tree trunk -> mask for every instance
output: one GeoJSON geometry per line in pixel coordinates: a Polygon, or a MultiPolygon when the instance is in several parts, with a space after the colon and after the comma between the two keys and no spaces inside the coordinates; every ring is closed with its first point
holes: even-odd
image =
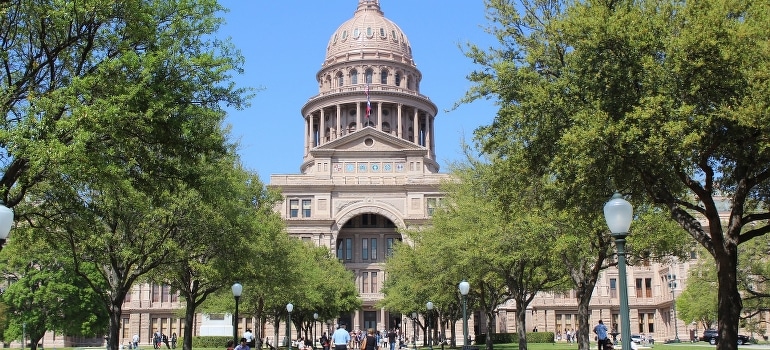
{"type": "Polygon", "coordinates": [[[114,350],[118,350],[120,344],[119,333],[121,325],[122,301],[123,300],[121,297],[121,302],[119,303],[113,299],[110,305],[109,315],[110,321],[109,333],[106,340],[107,344],[107,349],[114,350]]]}
{"type": "Polygon", "coordinates": [[[527,350],[527,342],[526,335],[527,331],[526,326],[526,316],[527,310],[526,310],[528,303],[521,302],[517,299],[516,316],[517,322],[518,344],[518,350],[527,350]]]}
{"type": "Polygon", "coordinates": [[[495,314],[494,310],[490,310],[487,314],[487,330],[488,328],[487,335],[485,341],[485,346],[486,350],[493,350],[493,342],[492,335],[496,332],[495,327],[495,314]]]}
{"type": "Polygon", "coordinates": [[[183,335],[183,342],[182,346],[183,350],[192,350],[193,327],[194,323],[194,319],[196,311],[196,304],[189,302],[186,303],[185,316],[185,326],[183,335]]]}
{"type": "Polygon", "coordinates": [[[737,340],[740,311],[742,310],[742,302],[740,294],[737,287],[737,247],[731,246],[735,249],[727,249],[717,252],[716,259],[718,286],[718,332],[719,336],[717,346],[718,350],[737,350],[737,340]]]}

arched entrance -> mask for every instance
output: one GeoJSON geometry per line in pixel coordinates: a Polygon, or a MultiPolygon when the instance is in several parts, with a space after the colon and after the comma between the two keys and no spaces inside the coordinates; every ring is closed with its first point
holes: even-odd
{"type": "Polygon", "coordinates": [[[385,260],[392,253],[394,245],[402,240],[402,236],[397,231],[397,225],[387,217],[381,214],[372,212],[363,212],[359,208],[359,213],[351,216],[343,223],[338,232],[336,242],[336,256],[355,277],[355,282],[362,300],[362,308],[350,315],[341,315],[339,322],[349,325],[348,330],[364,330],[370,328],[382,330],[391,325],[390,315],[382,309],[375,307],[375,303],[382,298],[381,289],[384,282],[384,272],[385,260]]]}

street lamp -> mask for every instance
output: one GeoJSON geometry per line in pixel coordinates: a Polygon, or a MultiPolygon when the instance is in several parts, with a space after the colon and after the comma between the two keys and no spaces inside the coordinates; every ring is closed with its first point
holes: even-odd
{"type": "Polygon", "coordinates": [[[620,194],[615,193],[610,200],[604,205],[604,215],[608,226],[616,243],[618,258],[618,267],[620,283],[620,306],[621,328],[621,343],[622,349],[627,350],[631,349],[630,328],[626,266],[625,239],[628,234],[633,214],[633,209],[631,204],[622,198],[620,194]]]}
{"type": "Polygon", "coordinates": [[[0,199],[0,251],[5,243],[8,236],[14,220],[14,213],[10,208],[6,207],[4,202],[0,199]]]}
{"type": "Polygon", "coordinates": [[[313,316],[314,320],[313,329],[313,349],[315,349],[316,341],[316,335],[317,321],[319,316],[318,313],[314,313],[313,316]]]}
{"type": "Polygon", "coordinates": [[[429,346],[430,350],[433,350],[432,346],[431,333],[431,327],[432,325],[430,315],[431,317],[431,312],[434,306],[432,302],[429,301],[426,303],[426,307],[428,311],[427,314],[427,327],[426,327],[428,335],[427,334],[427,339],[429,346]]]}
{"type": "Polygon", "coordinates": [[[235,300],[235,310],[233,322],[233,338],[235,343],[238,343],[238,331],[237,327],[239,323],[238,320],[238,314],[239,300],[242,293],[243,286],[237,282],[232,285],[231,289],[235,300]]]}
{"type": "Polygon", "coordinates": [[[286,310],[288,311],[287,326],[286,333],[287,345],[287,349],[291,350],[292,346],[291,345],[291,311],[292,313],[294,307],[292,303],[288,303],[286,306],[286,310]]]}
{"type": "Polygon", "coordinates": [[[467,295],[470,290],[470,284],[464,280],[459,283],[458,287],[460,292],[462,296],[463,308],[463,338],[464,336],[463,345],[464,348],[469,345],[468,342],[468,330],[467,307],[467,295]]]}
{"type": "Polygon", "coordinates": [[[672,304],[674,323],[675,337],[673,342],[678,343],[680,342],[680,338],[678,336],[678,325],[676,313],[676,309],[675,290],[677,286],[676,279],[676,275],[672,274],[668,274],[666,277],[668,281],[668,287],[670,288],[672,296],[672,304]]]}
{"type": "Polygon", "coordinates": [[[415,312],[412,313],[413,329],[413,349],[416,350],[416,345],[417,325],[417,313],[415,312]]]}

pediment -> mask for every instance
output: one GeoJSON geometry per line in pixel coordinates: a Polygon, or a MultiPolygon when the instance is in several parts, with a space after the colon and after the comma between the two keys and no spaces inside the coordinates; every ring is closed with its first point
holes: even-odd
{"type": "Polygon", "coordinates": [[[427,149],[406,140],[401,139],[390,134],[377,130],[371,126],[344,136],[336,140],[324,144],[311,150],[311,153],[320,152],[339,151],[362,152],[383,152],[406,151],[427,151],[427,149]]]}

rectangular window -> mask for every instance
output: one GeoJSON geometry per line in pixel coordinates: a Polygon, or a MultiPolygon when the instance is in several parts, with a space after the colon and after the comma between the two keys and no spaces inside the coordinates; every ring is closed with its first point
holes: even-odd
{"type": "Polygon", "coordinates": [[[369,258],[369,247],[368,242],[369,242],[368,238],[363,238],[361,241],[361,249],[362,259],[364,260],[368,260],[369,258]]]}
{"type": "Polygon", "coordinates": [[[303,199],[302,202],[302,207],[303,217],[307,218],[311,217],[311,200],[307,199],[303,199]]]}
{"type": "Polygon", "coordinates": [[[379,292],[378,281],[378,273],[376,272],[371,272],[370,276],[371,280],[371,293],[377,293],[379,292]]]}
{"type": "Polygon", "coordinates": [[[159,302],[160,300],[160,288],[158,285],[154,284],[151,285],[152,293],[152,302],[159,302]]]}
{"type": "Polygon", "coordinates": [[[616,298],[617,296],[617,279],[615,278],[610,278],[609,283],[610,281],[610,297],[612,298],[616,298]]]}
{"type": "Polygon", "coordinates": [[[644,296],[648,298],[652,298],[652,278],[645,278],[644,281],[644,290],[645,294],[644,296]]]}
{"type": "Polygon", "coordinates": [[[639,325],[638,330],[640,333],[644,333],[645,326],[645,322],[644,317],[645,319],[645,314],[641,312],[639,312],[638,315],[639,325]]]}
{"type": "Polygon", "coordinates": [[[433,216],[436,206],[436,198],[428,198],[427,201],[427,215],[429,216],[433,216]]]}
{"type": "Polygon", "coordinates": [[[648,333],[652,334],[655,330],[654,323],[654,313],[650,313],[647,315],[648,325],[648,333]]]}
{"type": "Polygon", "coordinates": [[[361,223],[362,227],[376,227],[377,225],[377,215],[375,214],[363,214],[362,217],[361,223]]]}
{"type": "Polygon", "coordinates": [[[370,252],[371,260],[377,260],[377,239],[375,238],[371,238],[370,241],[370,252]]]}
{"type": "Polygon", "coordinates": [[[353,254],[353,249],[352,238],[346,238],[345,241],[345,259],[348,260],[352,260],[353,254]]]}
{"type": "Polygon", "coordinates": [[[636,282],[635,284],[636,296],[637,298],[641,298],[643,297],[642,280],[641,278],[638,278],[634,281],[636,282]]]}
{"type": "Polygon", "coordinates": [[[362,274],[361,283],[362,283],[360,291],[362,292],[360,293],[369,293],[369,272],[364,271],[362,274]]]}
{"type": "Polygon", "coordinates": [[[122,318],[121,322],[122,330],[123,333],[122,334],[126,335],[131,334],[130,331],[130,325],[129,318],[122,318]]]}
{"type": "Polygon", "coordinates": [[[388,257],[392,256],[393,252],[394,240],[394,238],[387,238],[386,241],[386,257],[388,257]]]}
{"type": "Polygon", "coordinates": [[[356,85],[354,84],[358,84],[357,76],[357,72],[355,71],[354,70],[351,74],[351,84],[356,85]]]}
{"type": "Polygon", "coordinates": [[[170,296],[170,286],[168,285],[163,285],[161,291],[161,302],[169,302],[170,296]]]}
{"type": "Polygon", "coordinates": [[[294,218],[298,217],[299,213],[299,200],[295,199],[291,199],[293,200],[290,200],[290,210],[289,217],[294,218]]]}

